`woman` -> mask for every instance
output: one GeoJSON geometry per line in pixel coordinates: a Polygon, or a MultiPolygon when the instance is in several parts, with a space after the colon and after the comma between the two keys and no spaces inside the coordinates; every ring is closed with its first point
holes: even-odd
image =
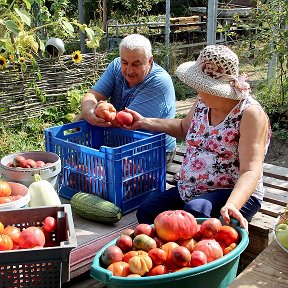
{"type": "Polygon", "coordinates": [[[186,138],[187,148],[179,174],[178,187],[172,188],[163,193],[151,193],[141,204],[137,212],[138,223],[153,223],[155,217],[161,212],[166,210],[183,209],[191,213],[196,217],[219,217],[221,214],[228,225],[231,217],[236,218],[242,227],[248,231],[248,223],[260,208],[264,193],[262,175],[264,158],[268,148],[271,132],[268,118],[259,103],[250,96],[250,88],[245,76],[239,76],[239,61],[237,55],[224,45],[210,45],[202,50],[196,62],[188,62],[179,66],[176,73],[180,80],[196,90],[198,94],[196,101],[189,113],[184,119],[167,119],[145,118],[131,110],[127,109],[134,116],[134,123],[127,129],[145,129],[160,132],[164,132],[177,138],[186,138]]]}

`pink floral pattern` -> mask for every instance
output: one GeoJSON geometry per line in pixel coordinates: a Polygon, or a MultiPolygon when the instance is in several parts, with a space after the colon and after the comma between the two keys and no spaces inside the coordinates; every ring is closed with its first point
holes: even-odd
{"type": "MultiPolygon", "coordinates": [[[[178,187],[181,198],[187,202],[193,197],[211,190],[226,188],[233,188],[239,176],[239,155],[238,150],[240,123],[244,110],[251,105],[260,105],[257,101],[250,97],[239,102],[220,124],[213,126],[209,126],[208,114],[209,110],[200,98],[196,106],[193,119],[186,137],[187,149],[182,164],[180,172],[180,178],[178,182],[178,187]]],[[[262,176],[253,195],[261,200],[264,194],[263,181],[262,176]]]]}

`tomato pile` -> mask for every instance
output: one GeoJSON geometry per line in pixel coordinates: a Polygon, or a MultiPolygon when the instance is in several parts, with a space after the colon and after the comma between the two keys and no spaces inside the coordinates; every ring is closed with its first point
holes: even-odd
{"type": "Polygon", "coordinates": [[[32,159],[27,159],[23,156],[22,155],[18,155],[13,158],[13,161],[10,162],[6,165],[9,167],[27,168],[43,168],[43,167],[51,165],[52,163],[45,162],[41,160],[38,160],[36,161],[32,159]]]}
{"type": "Polygon", "coordinates": [[[111,271],[114,276],[127,277],[139,277],[160,275],[193,268],[213,261],[227,254],[235,248],[239,243],[239,235],[236,229],[231,226],[223,225],[219,219],[215,218],[210,218],[199,224],[193,215],[182,210],[171,210],[160,213],[154,220],[154,226],[146,224],[139,224],[133,229],[126,229],[117,239],[114,245],[110,245],[104,250],[99,259],[101,267],[105,268],[111,271]]]}
{"type": "Polygon", "coordinates": [[[51,247],[55,246],[55,242],[53,238],[53,234],[57,229],[57,222],[55,218],[51,216],[47,216],[43,221],[42,225],[38,227],[32,226],[26,228],[22,230],[16,226],[10,225],[4,226],[2,222],[0,222],[0,251],[14,250],[25,249],[40,248],[47,247],[51,247]]]}
{"type": "Polygon", "coordinates": [[[15,201],[23,197],[22,195],[17,195],[15,196],[11,195],[12,191],[11,187],[8,182],[0,180],[0,204],[11,203],[9,202],[15,201]]]}

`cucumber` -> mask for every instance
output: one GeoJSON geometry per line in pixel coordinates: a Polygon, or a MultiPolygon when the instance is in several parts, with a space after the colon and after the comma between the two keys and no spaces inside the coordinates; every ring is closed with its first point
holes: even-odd
{"type": "Polygon", "coordinates": [[[74,212],[78,215],[89,220],[105,223],[110,223],[108,224],[119,222],[122,217],[122,212],[120,208],[111,202],[103,199],[95,195],[90,194],[82,192],[78,192],[70,199],[70,204],[74,212]]]}

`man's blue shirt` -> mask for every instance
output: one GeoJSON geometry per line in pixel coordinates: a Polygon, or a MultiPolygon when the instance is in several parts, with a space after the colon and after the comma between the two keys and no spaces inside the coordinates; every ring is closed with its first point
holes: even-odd
{"type": "MultiPolygon", "coordinates": [[[[95,84],[92,89],[100,93],[111,100],[110,101],[118,111],[125,109],[125,107],[136,111],[145,117],[156,118],[175,118],[176,109],[175,100],[176,102],[175,92],[172,80],[169,74],[160,66],[154,62],[153,63],[150,73],[146,76],[142,82],[133,87],[129,87],[128,84],[121,71],[121,64],[120,56],[111,62],[100,78],[95,84]]],[[[166,134],[166,151],[169,152],[174,150],[176,146],[176,139],[166,134]]]]}

